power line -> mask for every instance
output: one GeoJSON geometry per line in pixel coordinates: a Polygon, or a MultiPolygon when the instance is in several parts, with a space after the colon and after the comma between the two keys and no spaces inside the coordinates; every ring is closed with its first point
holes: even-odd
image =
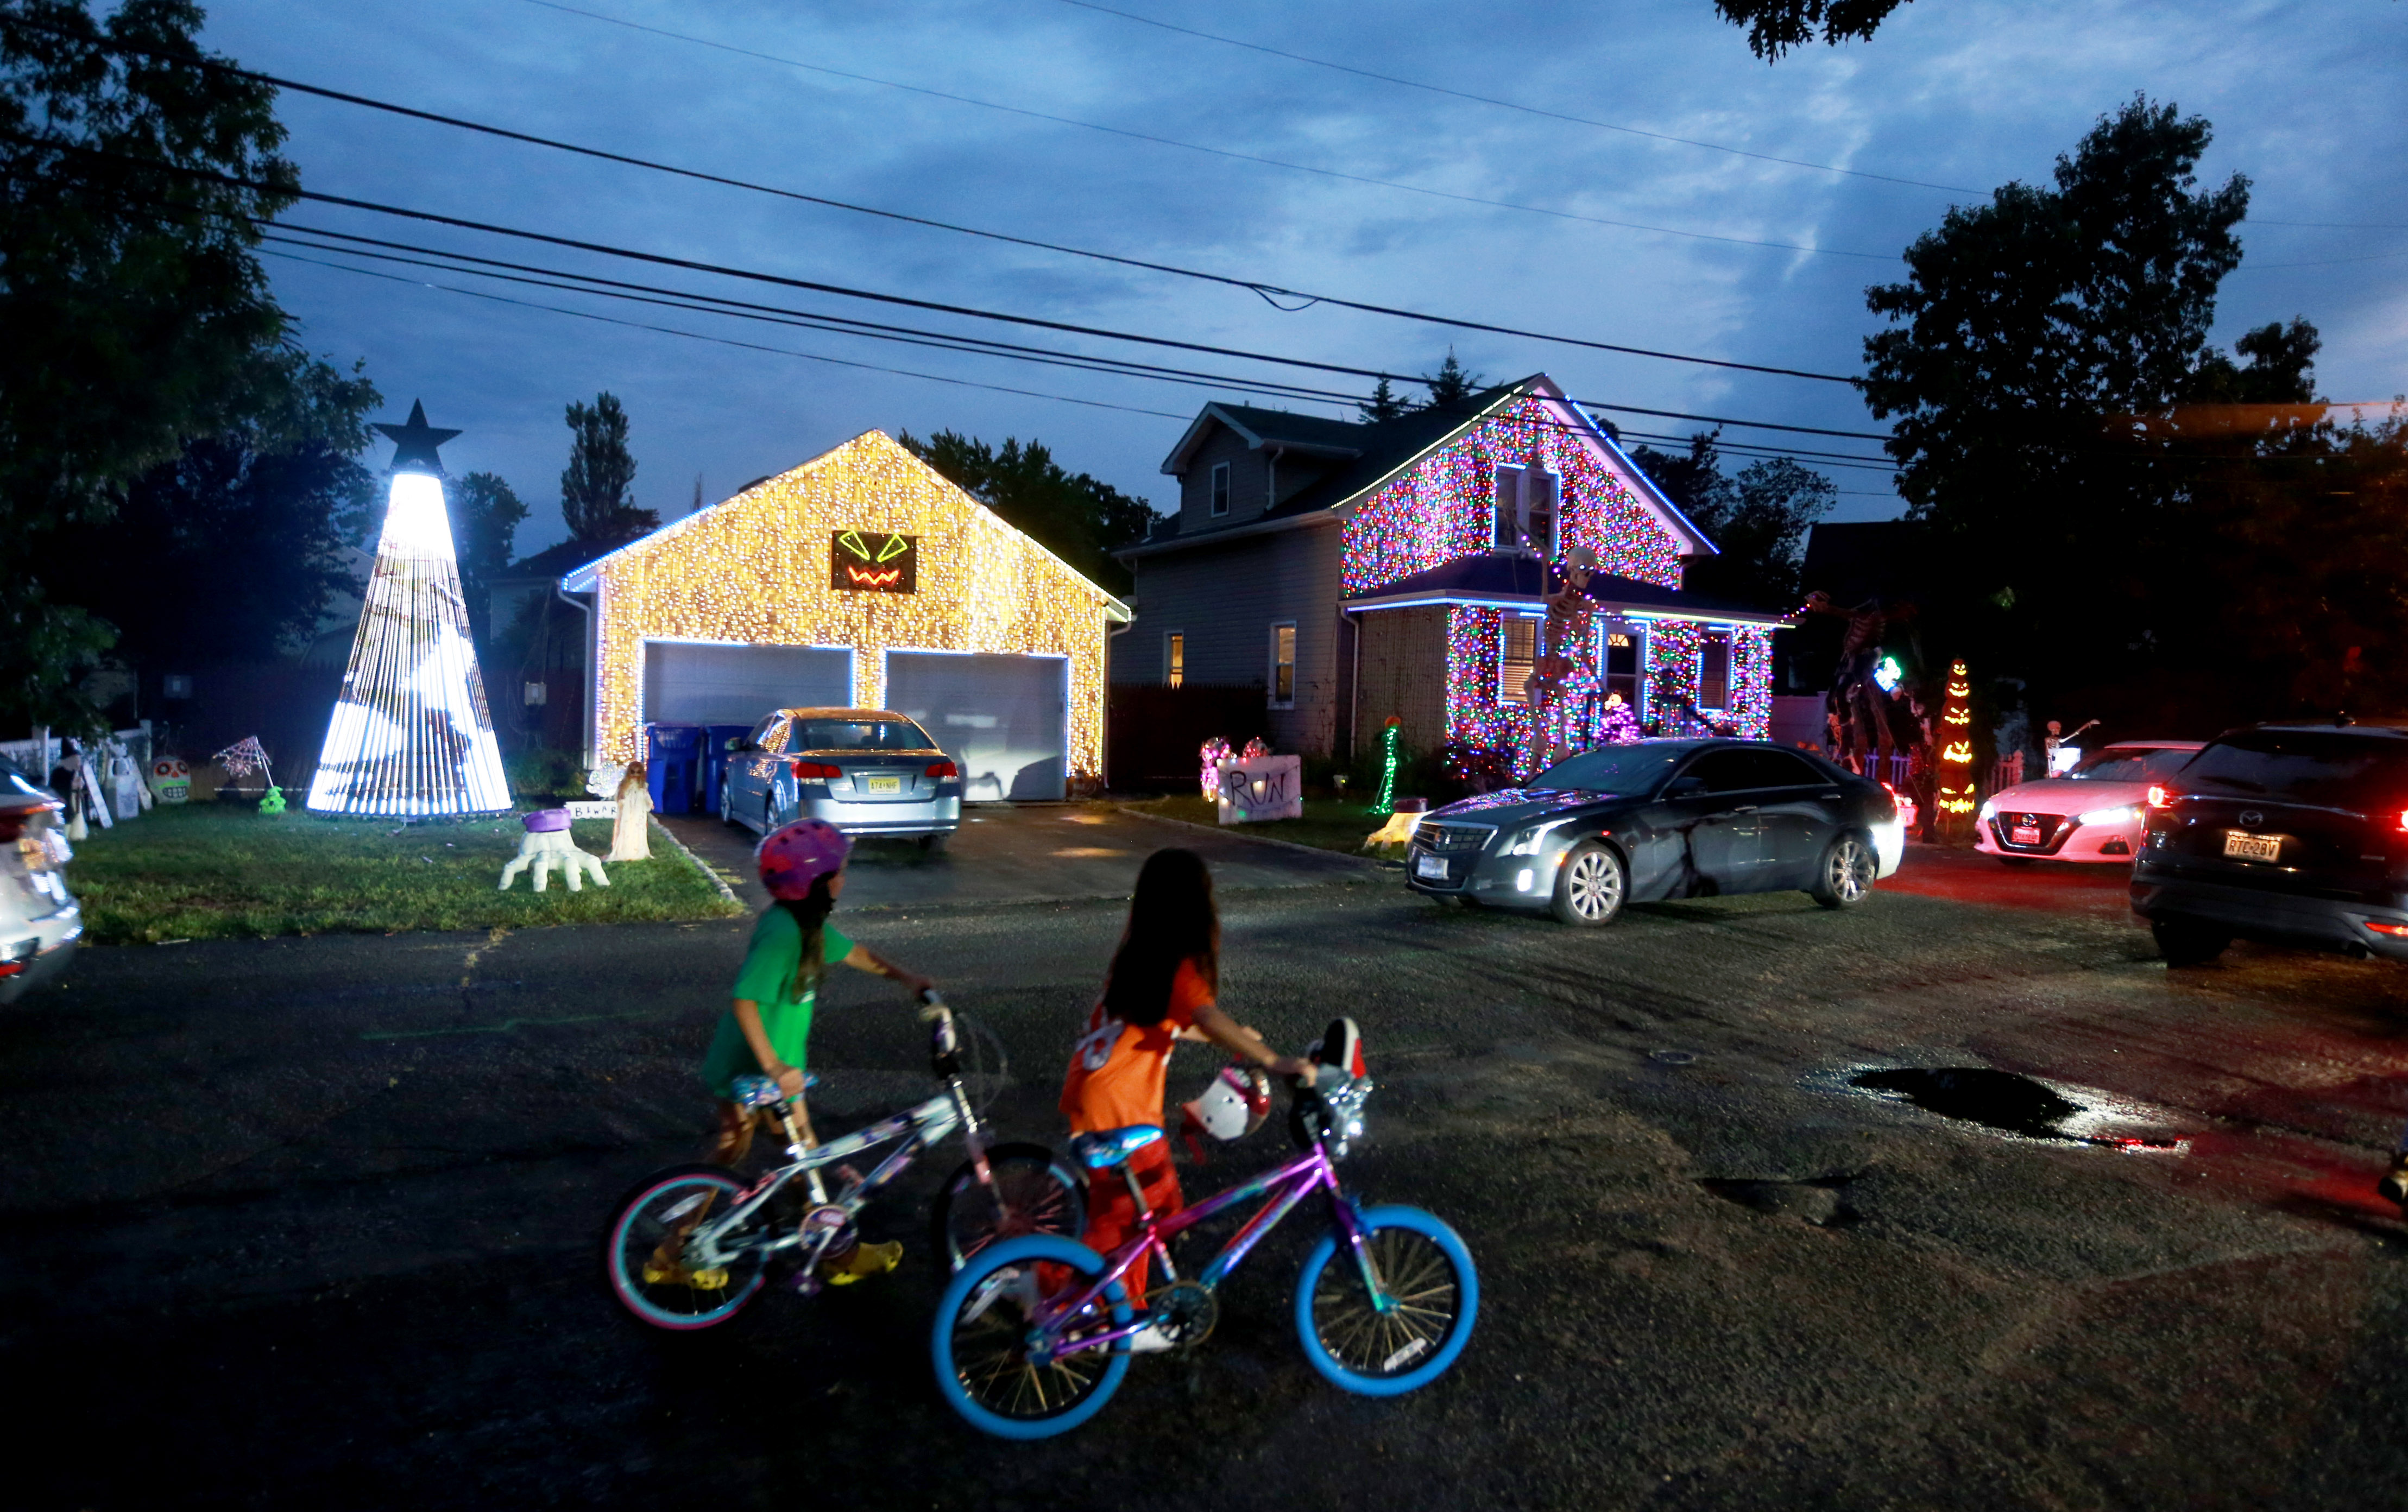
{"type": "Polygon", "coordinates": [[[1884,262],[1896,262],[1899,254],[1824,248],[1647,224],[1463,193],[1229,150],[1045,112],[818,64],[630,21],[547,0],[523,0],[527,4],[636,31],[810,72],[1019,116],[1228,159],[1454,201],[1611,227],[1728,244],[1884,262]]]}
{"type": "Polygon", "coordinates": [[[1767,154],[1718,143],[1688,138],[1476,93],[1363,68],[1169,22],[1085,0],[1061,0],[1064,4],[1174,33],[1366,78],[1562,121],[1784,165],[1907,186],[1989,197],[1993,192],[1914,179],[1767,154]]]}

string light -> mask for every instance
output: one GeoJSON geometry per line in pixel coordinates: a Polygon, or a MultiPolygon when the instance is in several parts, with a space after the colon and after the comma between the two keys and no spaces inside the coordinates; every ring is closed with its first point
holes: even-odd
{"type": "Polygon", "coordinates": [[[1602,573],[1675,589],[1681,586],[1682,564],[1674,536],[1574,430],[1550,413],[1541,396],[1527,395],[1466,429],[1358,505],[1343,526],[1342,583],[1345,593],[1355,594],[1490,549],[1493,538],[1497,466],[1526,466],[1534,458],[1559,480],[1558,551],[1589,546],[1602,573]]]}
{"type": "Polygon", "coordinates": [[[1374,817],[1393,814],[1396,780],[1400,762],[1400,720],[1392,716],[1385,721],[1382,735],[1382,779],[1376,801],[1369,811],[1374,817]]]}
{"type": "Polygon", "coordinates": [[[982,506],[880,431],[872,431],[625,547],[588,567],[596,600],[595,744],[602,760],[628,761],[638,756],[644,638],[744,644],[853,648],[853,704],[873,708],[886,702],[883,651],[920,650],[1060,656],[1069,664],[1068,760],[1075,781],[1101,770],[1106,621],[1126,622],[1127,607],[982,506]],[[828,587],[830,539],[845,531],[915,538],[915,592],[832,592],[828,587]]]}
{"type": "Polygon", "coordinates": [[[382,427],[403,445],[390,483],[388,508],[350,661],[306,804],[321,814],[428,817],[507,811],[512,806],[471,640],[439,476],[414,468],[434,465],[433,441],[455,433],[434,432],[415,407],[409,427],[382,427]]]}
{"type": "Polygon", "coordinates": [[[1942,815],[1954,819],[1974,813],[1976,806],[1972,769],[1973,752],[1971,739],[1970,678],[1965,662],[1954,661],[1946,685],[1942,717],[1943,741],[1939,754],[1940,769],[1936,806],[1942,815]]]}
{"type": "Polygon", "coordinates": [[[1202,796],[1208,801],[1217,800],[1221,792],[1220,763],[1234,757],[1235,753],[1226,739],[1215,735],[1203,742],[1199,750],[1200,768],[1199,781],[1202,796]]]}

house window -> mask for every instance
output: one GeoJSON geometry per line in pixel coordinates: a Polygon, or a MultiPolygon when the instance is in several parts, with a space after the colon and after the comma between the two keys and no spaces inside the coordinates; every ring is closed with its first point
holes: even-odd
{"type": "Polygon", "coordinates": [[[1230,503],[1230,464],[1226,463],[1213,464],[1210,476],[1211,501],[1209,513],[1215,518],[1228,514],[1230,503]]]}
{"type": "Polygon", "coordinates": [[[1495,471],[1495,500],[1492,548],[1497,550],[1512,550],[1517,548],[1520,540],[1519,509],[1522,468],[1498,465],[1495,471]]]}
{"type": "Polygon", "coordinates": [[[1272,625],[1271,630],[1270,661],[1270,702],[1273,706],[1285,707],[1293,706],[1295,695],[1297,626],[1291,622],[1272,625]]]}
{"type": "Polygon", "coordinates": [[[1527,703],[1528,684],[1533,673],[1537,657],[1540,620],[1515,616],[1506,619],[1504,643],[1500,658],[1498,695],[1499,704],[1520,705],[1527,703]]]}
{"type": "Polygon", "coordinates": [[[1184,640],[1183,633],[1169,633],[1165,639],[1165,664],[1167,684],[1173,689],[1183,685],[1184,640]]]}
{"type": "Polygon", "coordinates": [[[1702,638],[1700,649],[1698,702],[1701,708],[1727,710],[1729,705],[1730,686],[1730,638],[1727,633],[1711,633],[1702,638]]]}
{"type": "Polygon", "coordinates": [[[1605,634],[1604,691],[1610,694],[1618,694],[1636,715],[1640,710],[1641,675],[1641,663],[1638,631],[1634,628],[1609,628],[1605,634]]]}

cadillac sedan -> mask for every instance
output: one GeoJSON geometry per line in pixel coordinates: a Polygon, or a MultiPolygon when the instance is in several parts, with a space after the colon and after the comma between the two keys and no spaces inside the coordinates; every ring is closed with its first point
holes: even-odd
{"type": "Polygon", "coordinates": [[[729,759],[719,802],[722,819],[767,833],[801,819],[816,817],[855,836],[917,837],[925,850],[940,850],[960,823],[963,786],[958,766],[914,720],[897,712],[871,709],[814,707],[781,709],[761,720],[729,759]]]}
{"type": "Polygon", "coordinates": [[[1417,827],[1407,858],[1408,886],[1429,896],[1552,913],[1564,923],[1594,927],[1612,920],[1627,902],[1803,889],[1827,907],[1851,907],[1899,867],[1904,832],[1889,792],[1879,782],[1853,775],[1809,754],[1756,741],[1647,740],[1596,749],[1560,762],[1523,787],[1473,797],[1435,811],[1417,827]]]}

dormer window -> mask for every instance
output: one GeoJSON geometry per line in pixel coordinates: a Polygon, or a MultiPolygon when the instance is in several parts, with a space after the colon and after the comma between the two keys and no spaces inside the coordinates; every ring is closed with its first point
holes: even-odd
{"type": "Polygon", "coordinates": [[[1220,463],[1212,465],[1210,476],[1210,514],[1214,517],[1226,516],[1229,512],[1231,492],[1231,472],[1229,463],[1220,463]]]}
{"type": "Polygon", "coordinates": [[[1541,469],[1501,465],[1496,468],[1492,541],[1492,549],[1504,552],[1527,549],[1542,558],[1552,558],[1555,551],[1558,483],[1555,476],[1541,469]]]}

